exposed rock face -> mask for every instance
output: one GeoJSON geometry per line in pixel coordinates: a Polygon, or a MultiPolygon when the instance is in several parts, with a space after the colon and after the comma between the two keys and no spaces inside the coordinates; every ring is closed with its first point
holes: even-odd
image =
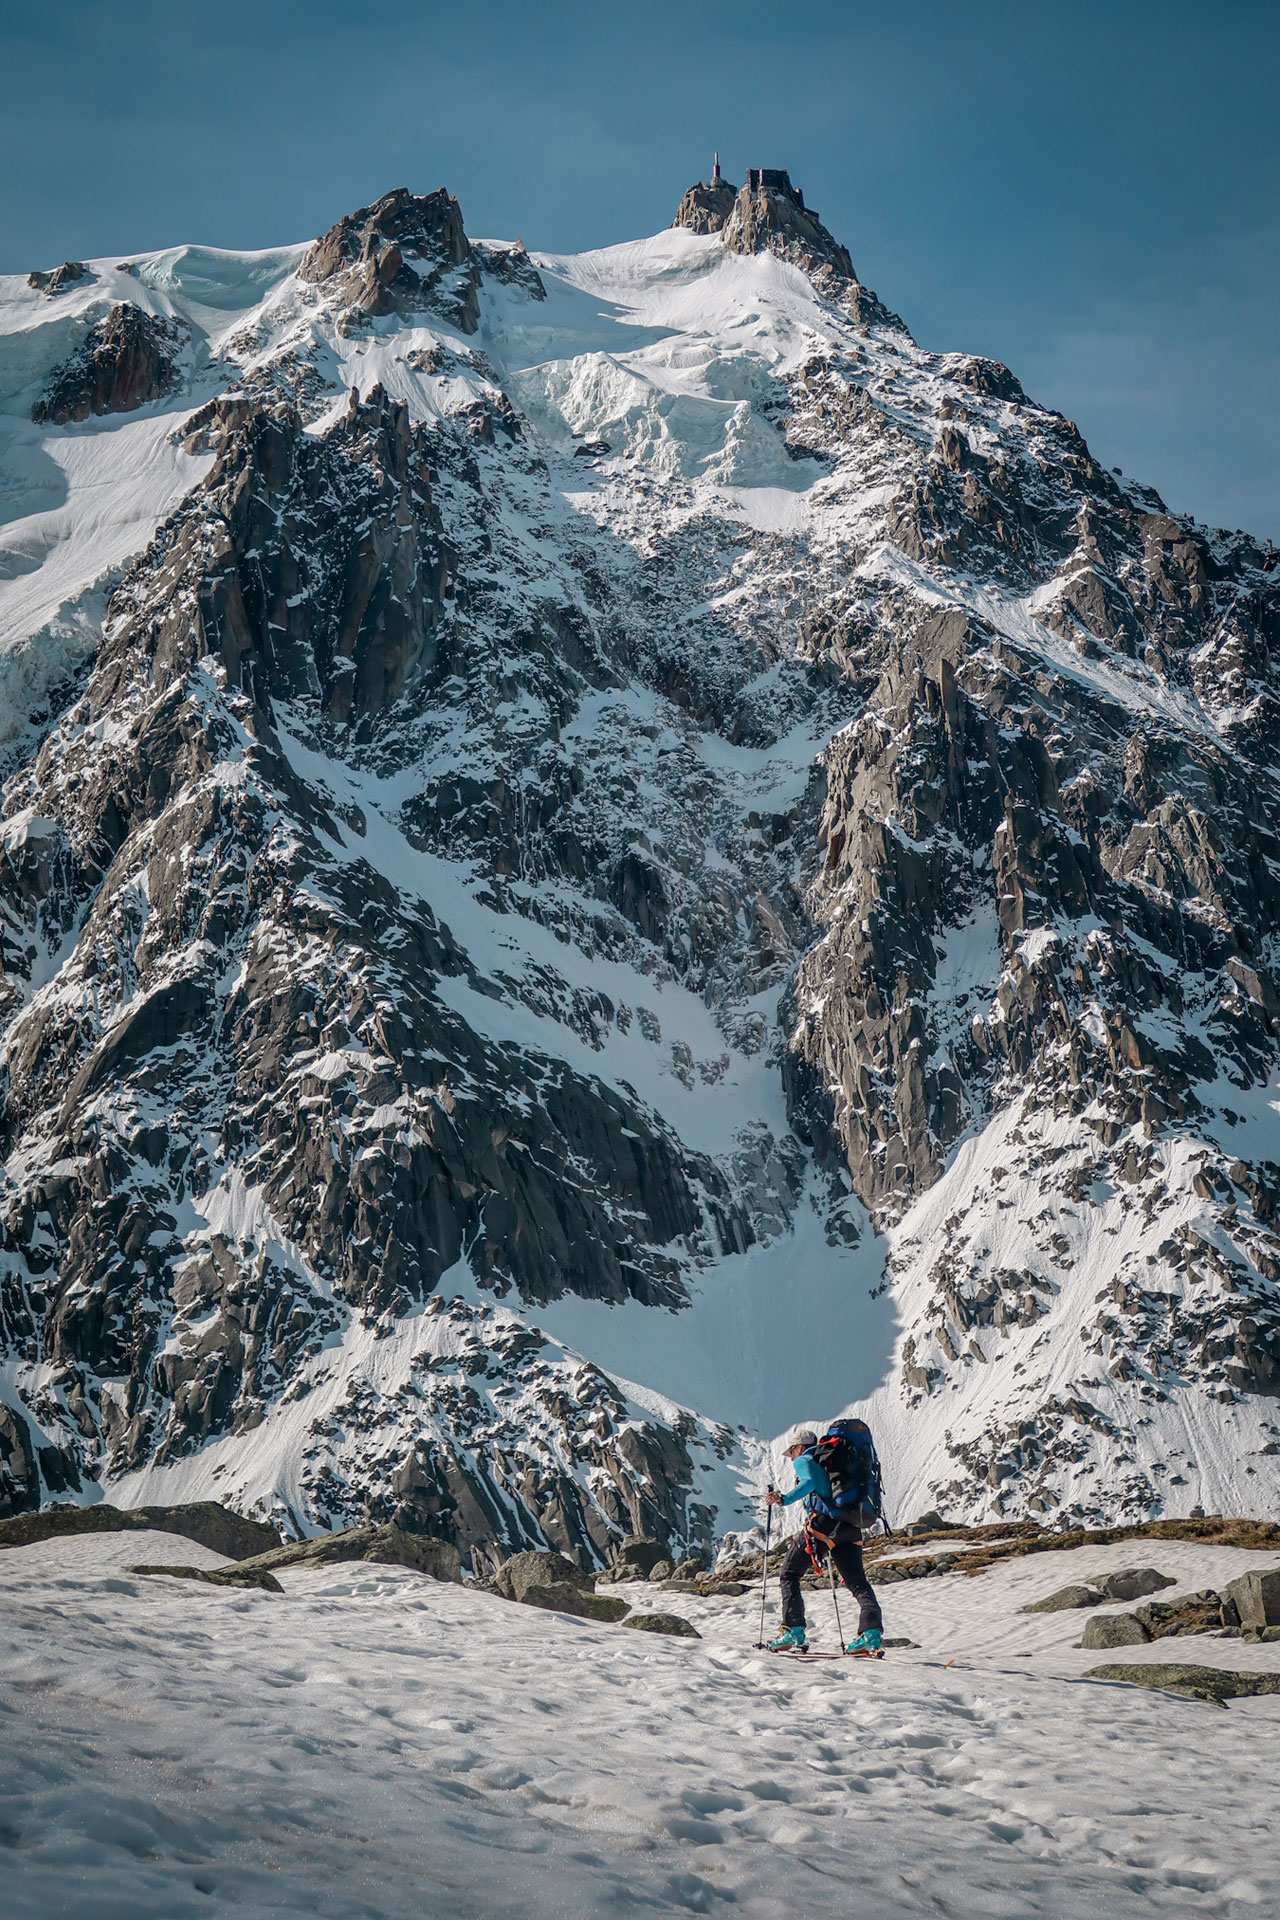
{"type": "Polygon", "coordinates": [[[45,394],[31,410],[35,423],[60,425],[98,415],[131,412],[174,391],[182,382],[178,356],[183,340],[180,328],[129,303],[120,303],[92,327],[82,347],[55,371],[45,394]]]}
{"type": "MultiPolygon", "coordinates": [[[[72,899],[97,892],[100,924],[127,923],[131,886],[145,883],[161,914],[117,981],[121,1015],[87,1052],[71,1030],[54,1040],[41,1011],[9,1056],[8,1129],[53,1123],[74,1146],[64,1185],[41,1191],[71,1236],[51,1287],[42,1350],[70,1383],[103,1366],[147,1376],[169,1411],[162,1441],[149,1411],[105,1412],[116,1462],[176,1456],[218,1432],[250,1430],[308,1346],[342,1325],[348,1312],[396,1312],[426,1294],[467,1245],[479,1271],[516,1275],[535,1298],[573,1287],[602,1299],[678,1297],[664,1243],[699,1226],[701,1194],[723,1195],[722,1175],[694,1164],[599,1082],[545,1084],[466,1026],[436,994],[439,980],[468,978],[469,965],[423,903],[402,901],[361,859],[362,819],[300,788],[270,717],[273,699],[301,699],[320,719],[363,723],[394,703],[410,671],[427,669],[447,573],[422,434],[377,388],[317,437],[289,407],[218,403],[215,468],[122,591],[85,700],[46,757],[48,811],[73,853],[72,899]],[[176,1186],[208,1180],[209,1164],[188,1129],[214,1125],[332,1280],[313,1284],[271,1261],[248,1275],[222,1235],[173,1268],[176,1186]],[[138,1071],[166,1117],[103,1153],[92,1112],[107,1083],[138,1071]],[[171,1298],[177,1329],[201,1327],[160,1353],[152,1313],[171,1298]],[[361,1086],[374,1130],[334,1151],[361,1086]],[[193,705],[215,662],[227,697],[198,725],[193,705]],[[114,750],[102,752],[93,716],[109,711],[132,715],[114,750]],[[226,753],[247,753],[248,780],[223,790],[217,773],[226,753]],[[279,840],[276,808],[290,794],[304,838],[279,840]],[[209,961],[172,970],[169,955],[193,939],[209,961]],[[348,943],[357,927],[374,942],[356,977],[348,943]],[[243,954],[240,989],[219,986],[231,947],[243,954]],[[505,1080],[508,1125],[497,1125],[487,1098],[505,1080]],[[192,1076],[194,1059],[222,1054],[223,1068],[192,1076]],[[75,1057],[56,1116],[48,1101],[75,1057]]],[[[433,1531],[449,1513],[469,1544],[491,1531],[494,1509],[451,1461],[421,1474],[411,1454],[388,1475],[387,1510],[433,1531]]],[[[688,1478],[680,1439],[627,1434],[634,1466],[688,1478]]],[[[600,1553],[578,1493],[552,1525],[566,1546],[600,1553]]],[[[609,1388],[581,1380],[574,1414],[611,1436],[609,1388]]],[[[663,1515],[624,1496],[614,1510],[625,1524],[663,1515]]],[[[22,1455],[21,1474],[30,1499],[35,1469],[22,1455]]]]}
{"type": "Polygon", "coordinates": [[[558,1302],[573,1329],[674,1314],[739,1284],[738,1256],[795,1234],[795,1314],[849,1287],[850,1325],[890,1286],[902,1338],[875,1406],[903,1437],[891,1492],[903,1512],[1110,1518],[1226,1503],[1207,1483],[1234,1456],[1264,1492],[1280,1445],[1280,1143],[1264,1095],[1280,1059],[1279,599],[1256,542],[1199,528],[1100,470],[1077,431],[993,362],[926,353],[871,300],[787,181],[761,177],[738,195],[723,244],[780,251],[815,289],[803,331],[771,307],[769,355],[743,348],[740,265],[711,246],[638,245],[616,285],[607,254],[547,266],[574,296],[549,310],[524,249],[473,247],[449,195],[393,194],[339,223],[219,347],[229,386],[185,423],[202,475],[116,586],[82,678],[22,733],[0,804],[0,1336],[6,1361],[0,1499],[19,1512],[61,1495],[150,1499],[217,1452],[225,1495],[301,1533],[365,1520],[453,1546],[480,1573],[526,1548],[601,1567],[627,1534],[652,1542],[651,1564],[710,1549],[732,1503],[734,1433],[718,1420],[629,1388],[554,1332],[558,1302]],[[689,255],[699,316],[650,381],[639,328],[671,329],[674,251],[689,255]],[[393,395],[361,380],[373,315],[393,395]],[[726,487],[772,502],[758,525],[726,509],[726,487]],[[592,302],[586,337],[556,327],[592,302]]]}
{"type": "Polygon", "coordinates": [[[399,188],[341,220],[314,244],[297,268],[300,280],[325,285],[331,296],[339,300],[354,320],[430,306],[442,312],[466,333],[474,333],[479,317],[477,266],[464,230],[459,203],[444,189],[422,197],[399,188]]]}
{"type": "Polygon", "coordinates": [[[13,1516],[38,1503],[41,1484],[29,1423],[17,1409],[0,1404],[0,1528],[13,1516]]]}
{"type": "Polygon", "coordinates": [[[727,182],[723,180],[709,184],[699,182],[689,188],[683,196],[673,221],[673,226],[688,228],[695,233],[706,234],[720,231],[726,226],[734,209],[738,190],[727,182]]]}
{"type": "Polygon", "coordinates": [[[1220,1632],[1226,1623],[1224,1597],[1210,1588],[1169,1602],[1149,1601],[1135,1610],[1134,1617],[1150,1639],[1220,1632]]]}
{"type": "Polygon", "coordinates": [[[792,187],[787,170],[751,169],[724,226],[724,243],[727,251],[746,254],[767,250],[789,259],[810,272],[823,267],[844,281],[856,280],[849,252],[827,231],[814,211],[805,208],[803,194],[792,187]]]}
{"type": "Polygon", "coordinates": [[[48,297],[53,297],[80,281],[91,276],[91,271],[86,263],[67,261],[55,270],[37,270],[29,274],[27,284],[33,289],[41,291],[48,297]]]}
{"type": "Polygon", "coordinates": [[[742,254],[770,251],[800,267],[860,325],[885,325],[906,332],[905,324],[858,281],[848,250],[835,240],[811,209],[806,209],[802,193],[792,187],[785,169],[750,169],[747,182],[739,191],[726,182],[697,183],[685,192],[672,224],[700,234],[722,233],[726,251],[742,254]]]}

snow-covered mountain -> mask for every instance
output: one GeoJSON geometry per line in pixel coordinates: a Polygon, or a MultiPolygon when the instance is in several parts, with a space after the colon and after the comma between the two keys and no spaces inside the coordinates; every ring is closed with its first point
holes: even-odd
{"type": "Polygon", "coordinates": [[[1280,841],[1277,579],[1256,541],[1172,516],[1152,491],[1099,468],[1077,430],[991,361],[921,350],[781,173],[752,172],[745,187],[696,186],[657,237],[572,257],[468,239],[456,201],[395,191],[308,246],[244,255],[191,247],[0,282],[0,694],[4,1104],[0,1198],[0,1513],[56,1498],[170,1501],[211,1495],[305,1531],[372,1513],[455,1538],[474,1563],[544,1542],[598,1560],[626,1530],[702,1545],[743,1520],[774,1434],[856,1402],[878,1433],[894,1513],[1124,1515],[1269,1508],[1280,1483],[1280,841]]]}

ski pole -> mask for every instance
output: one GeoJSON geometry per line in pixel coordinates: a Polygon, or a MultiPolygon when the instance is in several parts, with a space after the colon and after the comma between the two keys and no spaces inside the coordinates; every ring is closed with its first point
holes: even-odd
{"type": "Polygon", "coordinates": [[[842,1652],[844,1649],[843,1633],[840,1620],[836,1585],[834,1556],[830,1546],[828,1552],[828,1563],[832,1595],[836,1621],[838,1639],[842,1652]]]}
{"type": "MultiPolygon", "coordinates": [[[[765,1543],[762,1564],[762,1580],[760,1626],[757,1647],[762,1648],[764,1644],[765,1617],[767,1586],[768,1562],[771,1532],[772,1504],[770,1503],[767,1508],[765,1543]]],[[[772,1485],[767,1491],[772,1492],[772,1485]]]]}

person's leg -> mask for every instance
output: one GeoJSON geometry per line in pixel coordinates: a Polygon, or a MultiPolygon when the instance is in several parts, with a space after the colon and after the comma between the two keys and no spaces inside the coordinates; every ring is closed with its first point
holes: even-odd
{"type": "Polygon", "coordinates": [[[805,1610],[801,1586],[801,1579],[809,1564],[802,1535],[792,1545],[785,1557],[780,1570],[779,1581],[782,1603],[782,1625],[784,1629],[805,1626],[805,1610]]]}
{"type": "Polygon", "coordinates": [[[834,1546],[833,1555],[837,1569],[850,1592],[858,1602],[860,1611],[859,1633],[872,1629],[883,1631],[883,1620],[877,1597],[866,1574],[860,1541],[838,1540],[834,1546]]]}

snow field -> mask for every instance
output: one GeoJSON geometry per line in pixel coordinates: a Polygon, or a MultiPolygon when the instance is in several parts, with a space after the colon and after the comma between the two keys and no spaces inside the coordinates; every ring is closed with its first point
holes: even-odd
{"type": "MultiPolygon", "coordinates": [[[[78,1538],[0,1554],[0,1798],[7,1920],[181,1920],[214,1912],[340,1916],[596,1916],[725,1912],[772,1920],[822,1911],[983,1916],[1254,1915],[1274,1910],[1280,1886],[1274,1846],[1280,1698],[1247,1700],[1223,1709],[1068,1678],[1103,1657],[1070,1650],[1084,1615],[1018,1618],[1023,1600],[1108,1566],[1152,1563],[1195,1587],[1275,1557],[1154,1542],[1031,1557],[980,1575],[884,1589],[889,1629],[925,1643],[876,1663],[782,1661],[757,1652],[758,1596],[704,1601],[623,1587],[635,1604],[686,1612],[705,1638],[675,1642],[534,1611],[395,1569],[357,1565],[284,1575],[285,1597],[137,1578],[124,1570],[138,1560],[214,1565],[217,1557],[169,1535],[135,1534],[78,1538]]],[[[1203,1639],[1166,1643],[1175,1658],[1275,1668],[1279,1650],[1203,1639]]],[[[834,1646],[825,1594],[810,1605],[816,1645],[834,1646]]]]}

